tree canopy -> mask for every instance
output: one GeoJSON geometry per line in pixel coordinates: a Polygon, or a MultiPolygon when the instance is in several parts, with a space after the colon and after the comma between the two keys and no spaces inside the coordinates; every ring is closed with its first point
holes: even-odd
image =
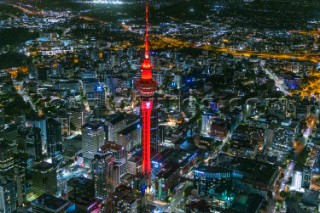
{"type": "Polygon", "coordinates": [[[7,45],[15,45],[19,44],[28,40],[34,39],[39,37],[39,33],[37,32],[28,32],[30,31],[26,28],[10,28],[6,29],[0,29],[0,47],[7,45]]]}
{"type": "Polygon", "coordinates": [[[5,69],[13,67],[19,67],[23,65],[28,62],[28,57],[23,54],[14,52],[10,52],[5,54],[0,55],[0,69],[5,69]]]}

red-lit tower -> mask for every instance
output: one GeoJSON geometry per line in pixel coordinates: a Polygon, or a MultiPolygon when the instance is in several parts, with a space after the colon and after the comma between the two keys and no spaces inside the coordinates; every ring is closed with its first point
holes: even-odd
{"type": "Polygon", "coordinates": [[[140,109],[141,109],[142,131],[142,173],[150,182],[151,174],[151,162],[150,155],[151,149],[150,151],[151,145],[151,114],[153,106],[154,91],[157,89],[157,84],[152,78],[152,70],[153,66],[151,64],[149,54],[149,45],[148,22],[148,2],[146,2],[146,17],[145,48],[145,52],[143,62],[140,67],[142,72],[141,78],[138,81],[136,85],[138,90],[140,91],[141,100],[141,104],[140,109]]]}

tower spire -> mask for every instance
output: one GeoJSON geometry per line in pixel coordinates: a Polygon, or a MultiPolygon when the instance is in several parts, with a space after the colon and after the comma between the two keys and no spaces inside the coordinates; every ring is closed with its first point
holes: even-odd
{"type": "Polygon", "coordinates": [[[146,9],[146,13],[145,18],[146,16],[145,37],[145,52],[143,62],[140,67],[142,71],[142,79],[152,79],[152,67],[150,59],[149,50],[149,13],[149,7],[148,0],[146,0],[146,4],[145,5],[146,9]]]}
{"type": "Polygon", "coordinates": [[[148,33],[149,27],[149,9],[148,0],[146,0],[146,6],[145,4],[146,10],[146,15],[145,13],[146,18],[145,35],[145,59],[149,59],[149,31],[148,33]]]}

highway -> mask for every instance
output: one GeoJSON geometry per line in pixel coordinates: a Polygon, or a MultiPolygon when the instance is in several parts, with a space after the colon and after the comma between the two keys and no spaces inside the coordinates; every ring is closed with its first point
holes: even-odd
{"type": "Polygon", "coordinates": [[[180,203],[184,200],[184,196],[183,193],[187,187],[192,185],[192,183],[188,181],[186,182],[185,182],[183,187],[179,190],[170,202],[169,207],[168,205],[167,209],[164,209],[164,212],[169,212],[169,213],[173,212],[177,213],[181,213],[185,212],[183,210],[179,208],[180,203]]]}
{"type": "Polygon", "coordinates": [[[25,102],[29,102],[30,104],[30,105],[34,111],[37,111],[37,109],[33,102],[32,102],[30,97],[24,89],[21,89],[22,82],[20,82],[14,81],[15,87],[18,94],[22,97],[25,102]]]}
{"type": "Polygon", "coordinates": [[[289,54],[281,53],[261,52],[257,52],[248,50],[242,51],[244,50],[235,50],[231,48],[226,47],[224,48],[219,48],[217,49],[218,51],[228,53],[234,55],[232,56],[240,57],[244,57],[242,56],[248,57],[255,56],[255,57],[268,59],[271,58],[281,60],[288,60],[292,59],[302,61],[310,61],[316,63],[320,61],[320,54],[311,53],[301,54],[293,53],[289,54]]]}
{"type": "Polygon", "coordinates": [[[15,8],[20,10],[24,13],[30,15],[42,15],[42,13],[38,11],[34,10],[28,9],[25,7],[15,4],[7,4],[15,8]]]}
{"type": "Polygon", "coordinates": [[[188,186],[192,185],[193,184],[189,181],[183,183],[183,187],[175,194],[170,202],[171,203],[167,203],[159,200],[155,200],[153,196],[149,194],[146,194],[146,204],[150,204],[156,206],[158,212],[164,212],[173,213],[173,212],[177,213],[181,213],[185,212],[185,211],[179,208],[180,203],[184,200],[184,196],[183,193],[188,186]]]}

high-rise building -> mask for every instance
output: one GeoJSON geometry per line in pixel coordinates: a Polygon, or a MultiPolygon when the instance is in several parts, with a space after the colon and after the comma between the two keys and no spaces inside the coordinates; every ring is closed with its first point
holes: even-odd
{"type": "Polygon", "coordinates": [[[40,117],[36,118],[33,122],[35,127],[37,127],[41,129],[42,146],[43,151],[44,150],[46,149],[47,137],[47,131],[46,122],[46,118],[42,117],[40,117]]]}
{"type": "Polygon", "coordinates": [[[88,78],[81,80],[83,81],[84,91],[88,102],[90,106],[98,106],[102,107],[106,106],[106,92],[103,85],[97,79],[93,78],[88,78]]]}
{"type": "Polygon", "coordinates": [[[148,27],[148,3],[146,3],[146,22],[145,45],[145,52],[143,62],[140,67],[142,71],[141,77],[138,81],[136,86],[140,92],[141,100],[140,111],[141,109],[142,132],[142,174],[146,176],[148,180],[150,180],[151,174],[151,161],[150,157],[151,153],[150,146],[151,148],[151,115],[153,106],[154,92],[157,88],[157,83],[153,80],[152,75],[152,67],[149,55],[149,43],[148,38],[149,40],[148,27]]]}
{"type": "Polygon", "coordinates": [[[312,175],[310,167],[305,167],[307,166],[303,167],[302,172],[302,187],[307,190],[308,189],[310,188],[311,180],[312,175]]]}
{"type": "Polygon", "coordinates": [[[113,163],[113,158],[112,153],[104,149],[100,149],[94,157],[92,161],[92,174],[94,182],[95,193],[95,197],[100,199],[104,199],[108,198],[113,191],[114,187],[112,183],[112,177],[114,168],[113,163]]]}
{"type": "Polygon", "coordinates": [[[33,141],[34,147],[35,153],[34,151],[35,156],[35,160],[38,161],[42,159],[42,146],[41,133],[41,129],[37,127],[34,127],[33,130],[33,141]]]}
{"type": "Polygon", "coordinates": [[[120,182],[120,178],[126,174],[126,165],[127,159],[126,161],[127,153],[126,149],[122,146],[113,142],[108,142],[107,144],[103,145],[100,149],[100,151],[107,152],[111,152],[114,160],[114,166],[115,170],[113,175],[113,179],[114,185],[118,185],[120,182]]]}
{"type": "MultiPolygon", "coordinates": [[[[129,187],[124,185],[120,185],[112,195],[111,194],[112,198],[109,203],[107,203],[108,208],[112,209],[111,212],[133,213],[137,213],[138,211],[138,200],[136,196],[134,196],[134,191],[133,189],[129,187]]],[[[152,212],[150,211],[144,211],[147,212],[152,212]]]]}
{"type": "Polygon", "coordinates": [[[199,192],[199,194],[208,194],[210,190],[213,190],[215,185],[219,185],[223,183],[231,184],[232,178],[232,171],[228,169],[221,167],[202,166],[197,168],[196,168],[193,173],[194,173],[194,180],[197,184],[197,188],[199,192]]]}
{"type": "Polygon", "coordinates": [[[117,82],[118,80],[115,76],[115,75],[112,70],[107,70],[105,74],[105,82],[107,90],[107,92],[113,94],[111,95],[115,95],[116,91],[117,82]]]}
{"type": "Polygon", "coordinates": [[[228,125],[227,125],[225,120],[218,118],[214,118],[211,124],[211,129],[210,134],[215,138],[222,141],[223,140],[226,138],[229,131],[228,125]]]}
{"type": "Polygon", "coordinates": [[[110,115],[108,118],[107,117],[105,124],[106,128],[106,135],[107,141],[118,141],[118,137],[117,132],[121,130],[126,127],[126,118],[124,114],[122,113],[118,113],[110,115]]]}
{"type": "Polygon", "coordinates": [[[46,193],[54,196],[57,191],[57,170],[55,165],[43,161],[43,162],[40,163],[34,166],[32,174],[33,185],[33,189],[34,193],[39,195],[40,194],[46,193]]]}
{"type": "Polygon", "coordinates": [[[0,180],[0,212],[3,213],[9,213],[16,212],[17,206],[16,204],[17,198],[15,187],[16,188],[15,182],[3,178],[1,179],[0,180]]]}
{"type": "Polygon", "coordinates": [[[29,134],[30,130],[30,128],[26,128],[25,126],[21,125],[17,127],[18,135],[17,140],[18,146],[18,150],[21,152],[26,152],[27,150],[27,135],[29,134]]]}
{"type": "Polygon", "coordinates": [[[65,136],[70,135],[70,117],[69,113],[67,113],[62,111],[58,114],[60,115],[54,119],[60,123],[61,128],[59,129],[61,129],[61,133],[60,134],[65,136]]]}
{"type": "Polygon", "coordinates": [[[297,164],[296,164],[294,168],[292,179],[292,184],[290,188],[290,190],[300,191],[304,191],[309,189],[310,188],[311,178],[311,171],[310,167],[304,166],[302,167],[297,164]]]}
{"type": "Polygon", "coordinates": [[[88,160],[93,160],[94,156],[101,146],[105,144],[105,136],[104,127],[102,124],[98,123],[88,123],[82,126],[82,154],[84,158],[88,160]]]}
{"type": "Polygon", "coordinates": [[[51,157],[53,162],[57,160],[58,160],[60,153],[61,155],[62,147],[62,143],[61,128],[61,124],[56,120],[52,118],[48,118],[50,119],[47,119],[46,127],[47,131],[47,153],[49,157],[51,157]]]}
{"type": "Polygon", "coordinates": [[[202,113],[202,117],[201,122],[202,120],[201,127],[201,133],[206,135],[210,133],[210,129],[212,122],[214,118],[214,114],[211,112],[206,111],[202,113]]]}
{"type": "Polygon", "coordinates": [[[11,175],[12,175],[14,166],[14,159],[13,154],[7,145],[5,141],[0,141],[0,175],[4,176],[11,175]]]}
{"type": "Polygon", "coordinates": [[[72,130],[81,130],[81,128],[85,123],[86,116],[85,111],[79,108],[71,108],[69,112],[70,114],[70,125],[72,130]]]}
{"type": "Polygon", "coordinates": [[[95,202],[95,197],[94,182],[92,179],[88,179],[83,177],[74,177],[68,181],[68,186],[71,187],[71,191],[69,193],[68,200],[72,201],[76,205],[76,209],[83,209],[83,208],[87,209],[91,204],[95,202]]]}
{"type": "Polygon", "coordinates": [[[15,169],[15,174],[16,190],[17,200],[17,204],[19,207],[23,206],[24,203],[27,202],[26,189],[26,173],[25,169],[17,167],[15,169]]]}
{"type": "Polygon", "coordinates": [[[114,141],[118,144],[122,145],[128,151],[129,151],[139,145],[140,145],[141,141],[141,124],[140,120],[137,121],[132,123],[127,126],[116,134],[120,135],[118,136],[118,140],[114,141]]]}

